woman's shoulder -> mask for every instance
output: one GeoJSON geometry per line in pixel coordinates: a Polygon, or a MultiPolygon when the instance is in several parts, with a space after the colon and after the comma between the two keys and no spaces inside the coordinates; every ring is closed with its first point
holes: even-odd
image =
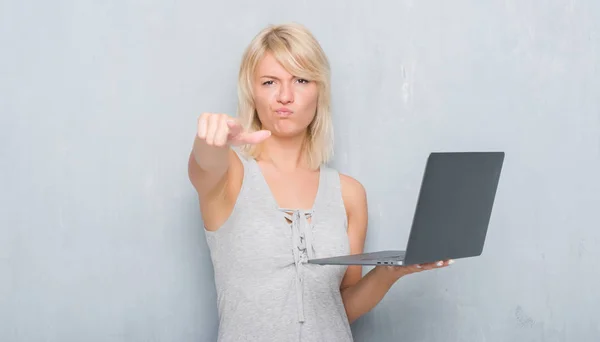
{"type": "Polygon", "coordinates": [[[328,171],[334,173],[339,179],[339,185],[344,205],[349,213],[356,210],[362,210],[362,207],[366,205],[366,192],[365,188],[361,182],[354,177],[348,174],[340,172],[340,171],[334,168],[329,166],[324,166],[328,171]]]}
{"type": "Polygon", "coordinates": [[[358,192],[365,191],[364,187],[361,182],[357,180],[357,179],[347,174],[346,174],[339,172],[340,181],[341,185],[350,191],[354,192],[358,192]]]}
{"type": "Polygon", "coordinates": [[[366,192],[365,188],[362,183],[355,178],[349,175],[340,172],[339,175],[342,194],[344,201],[355,202],[360,200],[366,197],[366,192]]]}
{"type": "Polygon", "coordinates": [[[341,194],[346,212],[348,223],[348,231],[363,237],[367,229],[368,211],[366,190],[362,183],[352,176],[346,174],[340,173],[341,194]]]}
{"type": "Polygon", "coordinates": [[[361,195],[365,193],[365,189],[361,182],[352,176],[348,174],[344,173],[333,167],[326,164],[321,165],[322,170],[339,177],[339,181],[343,194],[350,196],[361,195]]]}
{"type": "Polygon", "coordinates": [[[248,151],[241,148],[232,146],[230,149],[233,153],[242,163],[243,164],[245,164],[254,159],[248,151]]]}

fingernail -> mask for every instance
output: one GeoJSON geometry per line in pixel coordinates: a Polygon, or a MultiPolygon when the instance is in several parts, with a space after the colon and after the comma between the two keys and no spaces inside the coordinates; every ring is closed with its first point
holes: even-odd
{"type": "Polygon", "coordinates": [[[448,264],[450,265],[454,263],[454,260],[452,259],[450,260],[449,260],[448,264]]]}
{"type": "Polygon", "coordinates": [[[438,266],[442,266],[443,265],[443,261],[439,261],[439,263],[438,261],[436,265],[438,266]]]}

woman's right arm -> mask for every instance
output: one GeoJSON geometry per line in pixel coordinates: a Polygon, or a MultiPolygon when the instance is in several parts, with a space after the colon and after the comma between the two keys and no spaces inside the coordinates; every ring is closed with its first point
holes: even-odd
{"type": "Polygon", "coordinates": [[[243,176],[243,167],[238,157],[231,148],[232,145],[253,144],[259,143],[270,136],[270,131],[261,131],[250,133],[245,132],[239,122],[226,114],[203,113],[198,120],[197,133],[194,139],[193,147],[188,160],[188,175],[191,182],[198,193],[202,215],[206,228],[210,230],[216,229],[224,220],[235,202],[240,189],[243,176]]]}

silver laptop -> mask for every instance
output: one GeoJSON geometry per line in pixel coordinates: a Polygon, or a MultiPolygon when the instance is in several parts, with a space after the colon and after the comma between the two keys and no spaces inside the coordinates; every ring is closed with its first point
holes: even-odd
{"type": "Polygon", "coordinates": [[[405,250],[375,252],[309,260],[308,263],[326,265],[403,265],[418,264],[478,256],[482,253],[498,185],[504,158],[504,152],[435,152],[430,154],[427,161],[408,240],[405,250]]]}

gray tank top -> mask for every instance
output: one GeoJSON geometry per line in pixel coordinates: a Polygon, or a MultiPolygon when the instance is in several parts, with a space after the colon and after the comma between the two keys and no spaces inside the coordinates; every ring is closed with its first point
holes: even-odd
{"type": "Polygon", "coordinates": [[[341,193],[339,174],[335,169],[321,165],[318,189],[313,208],[307,210],[292,208],[279,208],[256,161],[238,153],[244,167],[243,183],[236,203],[230,216],[217,231],[205,231],[214,269],[219,319],[218,342],[257,341],[345,342],[354,341],[340,293],[340,285],[346,270],[345,266],[326,266],[307,264],[308,259],[348,254],[350,250],[347,234],[347,219],[341,193]]]}

